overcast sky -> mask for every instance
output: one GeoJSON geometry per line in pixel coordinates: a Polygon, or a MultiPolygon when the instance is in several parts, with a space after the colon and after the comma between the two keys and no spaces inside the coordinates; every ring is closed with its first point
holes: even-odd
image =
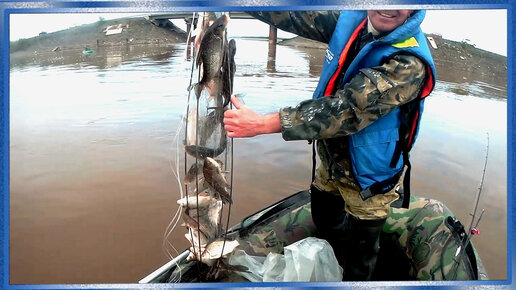
{"type": "MultiPolygon", "coordinates": [[[[425,33],[440,33],[444,38],[457,41],[468,40],[479,48],[507,56],[507,10],[428,10],[426,17],[421,27],[425,33]]],[[[97,22],[101,16],[105,20],[144,14],[102,13],[74,13],[70,14],[10,14],[10,41],[36,36],[41,32],[53,32],[79,25],[97,22]]],[[[228,35],[255,36],[268,36],[268,26],[256,20],[234,20],[235,25],[228,25],[228,35]]],[[[291,37],[291,34],[279,32],[278,37],[291,37]]],[[[174,22],[180,24],[185,21],[180,20],[174,22]]]]}

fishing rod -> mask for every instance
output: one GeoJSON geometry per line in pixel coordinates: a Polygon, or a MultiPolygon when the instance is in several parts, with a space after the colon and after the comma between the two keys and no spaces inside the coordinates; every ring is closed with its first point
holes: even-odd
{"type": "Polygon", "coordinates": [[[481,213],[478,217],[474,226],[473,225],[477,216],[478,206],[483,187],[487,167],[489,151],[489,134],[490,133],[486,132],[487,139],[486,152],[485,160],[481,179],[476,197],[475,202],[473,213],[469,213],[472,217],[467,233],[466,237],[461,242],[455,254],[454,259],[455,262],[453,271],[454,279],[456,279],[459,265],[464,256],[465,250],[471,239],[473,235],[477,235],[481,232],[478,230],[478,226],[483,215],[485,211],[483,208],[481,213]]]}

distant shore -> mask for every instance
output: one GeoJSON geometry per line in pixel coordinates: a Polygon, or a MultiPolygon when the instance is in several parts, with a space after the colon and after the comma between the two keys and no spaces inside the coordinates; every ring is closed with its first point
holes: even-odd
{"type": "MultiPolygon", "coordinates": [[[[38,36],[11,42],[10,49],[11,62],[29,58],[51,58],[56,52],[70,50],[96,49],[100,47],[110,47],[128,45],[139,45],[150,44],[169,45],[186,42],[187,34],[170,22],[163,26],[156,26],[141,16],[137,18],[123,18],[104,21],[100,20],[94,23],[79,26],[51,33],[42,33],[38,36]]],[[[438,36],[433,36],[436,48],[431,46],[431,51],[438,70],[438,79],[455,82],[481,81],[501,87],[507,88],[507,57],[479,49],[470,44],[443,39],[438,36]]],[[[286,45],[299,48],[326,49],[326,44],[299,37],[278,41],[278,45],[286,45]]]]}
{"type": "MultiPolygon", "coordinates": [[[[436,48],[429,46],[437,68],[438,75],[438,79],[457,83],[466,82],[469,80],[480,80],[502,87],[507,88],[507,57],[476,48],[470,44],[443,39],[437,36],[430,36],[435,43],[436,48]]],[[[281,41],[279,44],[302,48],[326,49],[326,44],[300,37],[296,37],[291,39],[281,41]]]]}

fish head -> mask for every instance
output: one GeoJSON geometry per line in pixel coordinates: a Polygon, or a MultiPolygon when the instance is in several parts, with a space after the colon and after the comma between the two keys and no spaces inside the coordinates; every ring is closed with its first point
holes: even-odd
{"type": "Polygon", "coordinates": [[[208,29],[207,34],[210,33],[214,35],[215,36],[222,38],[225,36],[225,30],[228,23],[229,18],[225,15],[223,15],[217,19],[212,23],[208,29]]]}

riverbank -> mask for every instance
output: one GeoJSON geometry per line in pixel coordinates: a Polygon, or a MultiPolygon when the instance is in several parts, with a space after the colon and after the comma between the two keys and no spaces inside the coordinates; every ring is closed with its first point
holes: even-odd
{"type": "Polygon", "coordinates": [[[172,24],[171,22],[165,27],[159,27],[142,17],[136,17],[132,18],[122,18],[110,20],[100,20],[94,23],[82,25],[51,33],[41,32],[39,36],[26,39],[21,39],[11,43],[10,52],[14,54],[21,52],[32,52],[38,54],[46,52],[53,52],[61,50],[78,49],[82,49],[86,47],[93,49],[100,46],[116,46],[128,44],[169,44],[178,43],[186,41],[186,33],[172,24]]]}
{"type": "Polygon", "coordinates": [[[102,50],[107,50],[115,48],[143,45],[170,45],[185,42],[187,36],[185,32],[178,28],[170,22],[164,26],[158,26],[153,24],[149,21],[142,17],[136,17],[132,18],[124,18],[109,20],[100,20],[94,23],[82,25],[51,33],[47,33],[43,32],[38,36],[26,39],[21,39],[10,43],[10,56],[11,64],[22,64],[29,63],[44,64],[51,63],[62,58],[66,53],[83,51],[93,54],[97,51],[102,50]]]}
{"type": "MultiPolygon", "coordinates": [[[[170,22],[160,26],[154,24],[142,17],[113,19],[107,21],[100,19],[95,23],[74,27],[64,30],[51,33],[42,33],[38,36],[32,38],[19,40],[11,43],[10,50],[11,63],[26,63],[30,62],[41,64],[47,63],[49,59],[56,59],[57,54],[69,51],[75,51],[87,49],[94,51],[108,48],[149,44],[168,45],[185,42],[187,36],[185,32],[170,22]]],[[[432,54],[434,58],[438,73],[438,80],[459,83],[482,82],[507,89],[507,57],[479,49],[465,42],[459,42],[443,39],[437,36],[432,36],[435,46],[430,45],[432,54]]],[[[281,41],[277,44],[301,48],[318,49],[322,50],[326,49],[326,44],[299,37],[281,41]]]]}
{"type": "MultiPolygon", "coordinates": [[[[507,89],[507,57],[483,50],[479,49],[472,45],[465,42],[458,42],[434,36],[429,36],[434,42],[435,46],[432,46],[429,40],[429,46],[438,72],[437,79],[439,80],[457,83],[479,81],[487,83],[507,89]]],[[[277,44],[300,48],[321,49],[326,49],[326,44],[300,37],[296,37],[291,39],[281,41],[277,44]]]]}

